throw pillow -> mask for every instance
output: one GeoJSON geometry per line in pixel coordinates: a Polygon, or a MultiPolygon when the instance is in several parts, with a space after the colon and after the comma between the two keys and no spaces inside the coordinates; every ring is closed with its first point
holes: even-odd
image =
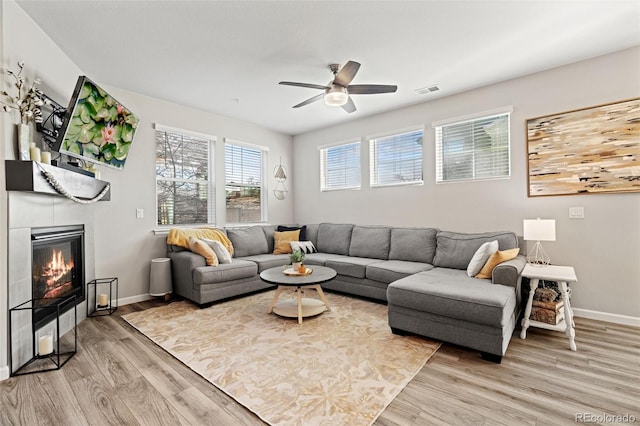
{"type": "Polygon", "coordinates": [[[300,231],[299,238],[297,238],[301,241],[305,241],[307,240],[306,233],[307,226],[305,225],[299,227],[295,226],[296,227],[290,227],[281,225],[277,227],[277,232],[301,230],[300,231]]]}
{"type": "Polygon", "coordinates": [[[204,239],[202,240],[211,247],[217,257],[220,264],[232,263],[232,258],[230,253],[220,241],[204,239]]]}
{"type": "Polygon", "coordinates": [[[189,237],[189,249],[193,252],[198,254],[205,258],[207,266],[217,266],[219,262],[217,256],[213,250],[208,244],[201,240],[197,238],[193,237],[189,237]]]}
{"type": "Polygon", "coordinates": [[[294,231],[285,231],[281,232],[275,231],[274,234],[274,249],[273,254],[287,254],[293,252],[290,243],[292,241],[298,241],[299,239],[300,230],[296,230],[294,231]]]}
{"type": "Polygon", "coordinates": [[[472,258],[468,265],[467,270],[467,274],[470,278],[478,274],[489,258],[493,253],[497,252],[499,248],[499,244],[497,240],[493,240],[495,241],[486,242],[481,245],[475,253],[472,258]]]}
{"type": "Polygon", "coordinates": [[[315,253],[318,251],[317,250],[311,241],[290,241],[290,245],[292,250],[300,249],[303,253],[307,254],[311,253],[315,253]]]}
{"type": "Polygon", "coordinates": [[[505,261],[510,260],[516,257],[521,249],[518,248],[511,249],[502,251],[497,251],[490,256],[486,263],[481,270],[475,277],[478,278],[488,279],[492,278],[492,273],[495,267],[501,263],[505,261]]]}

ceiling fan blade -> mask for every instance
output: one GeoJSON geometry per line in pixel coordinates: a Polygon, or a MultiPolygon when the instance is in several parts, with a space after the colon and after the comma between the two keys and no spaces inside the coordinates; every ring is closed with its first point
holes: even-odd
{"type": "Polygon", "coordinates": [[[343,87],[347,87],[351,81],[352,81],[359,69],[360,63],[352,61],[348,61],[336,75],[334,79],[334,84],[336,84],[343,87]]]}
{"type": "Polygon", "coordinates": [[[324,90],[329,89],[327,88],[329,87],[320,85],[304,83],[282,81],[278,84],[284,85],[300,87],[324,90]]]}
{"type": "Polygon", "coordinates": [[[322,94],[317,95],[302,102],[292,107],[294,108],[298,108],[306,105],[319,100],[323,98],[324,97],[324,93],[320,93],[322,94]]]}
{"type": "Polygon", "coordinates": [[[349,94],[373,94],[388,93],[392,93],[397,91],[397,85],[386,85],[364,84],[359,85],[349,85],[347,88],[349,94]]]}
{"type": "Polygon", "coordinates": [[[350,96],[346,104],[342,105],[342,108],[348,113],[352,113],[356,111],[356,106],[350,96]]]}

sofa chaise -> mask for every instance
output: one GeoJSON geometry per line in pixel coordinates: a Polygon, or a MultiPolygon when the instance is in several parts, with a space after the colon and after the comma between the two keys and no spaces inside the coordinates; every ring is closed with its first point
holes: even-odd
{"type": "MultiPolygon", "coordinates": [[[[445,341],[479,350],[486,359],[499,362],[506,350],[520,312],[521,273],[527,260],[521,255],[495,266],[490,280],[467,276],[467,266],[477,249],[486,242],[497,241],[500,250],[518,248],[518,239],[513,232],[497,232],[470,234],[442,231],[432,228],[411,228],[320,223],[306,226],[306,239],[316,247],[317,252],[307,254],[304,261],[308,265],[322,265],[333,268],[337,273],[336,279],[323,284],[323,288],[385,302],[389,308],[389,325],[395,334],[412,333],[445,341]]],[[[223,229],[233,245],[234,257],[231,263],[207,267],[203,257],[182,247],[168,245],[168,255],[172,260],[172,273],[175,293],[200,305],[273,287],[259,279],[259,272],[289,263],[288,254],[273,254],[275,225],[223,229]]]]}

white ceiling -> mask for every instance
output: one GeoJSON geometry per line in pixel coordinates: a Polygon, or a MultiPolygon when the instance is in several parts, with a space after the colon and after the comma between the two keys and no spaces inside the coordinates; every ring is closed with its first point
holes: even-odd
{"type": "Polygon", "coordinates": [[[436,98],[635,46],[640,45],[640,0],[561,1],[202,1],[18,0],[17,2],[84,72],[96,82],[251,122],[292,135],[436,98]],[[292,106],[320,92],[313,89],[277,85],[281,80],[325,84],[333,78],[327,67],[331,63],[344,64],[349,59],[362,64],[353,84],[398,84],[398,91],[392,94],[353,95],[358,111],[350,114],[319,101],[295,110],[292,106]],[[441,91],[428,95],[419,95],[413,90],[437,83],[441,91]]]}

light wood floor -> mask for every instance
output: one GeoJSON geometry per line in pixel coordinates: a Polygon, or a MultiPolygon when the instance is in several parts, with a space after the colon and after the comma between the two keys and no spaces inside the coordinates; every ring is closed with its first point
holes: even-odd
{"type": "MultiPolygon", "coordinates": [[[[578,414],[586,424],[587,416],[620,415],[634,416],[636,425],[640,420],[640,329],[631,327],[577,318],[576,323],[577,352],[570,352],[565,334],[531,328],[526,341],[515,335],[500,366],[481,360],[477,352],[445,344],[376,421],[376,425],[511,425],[530,424],[553,425],[574,424],[578,414]]],[[[156,301],[123,306],[113,315],[85,320],[78,327],[79,351],[61,370],[11,378],[0,383],[0,425],[98,425],[109,424],[180,425],[263,425],[254,415],[158,347],[122,320],[119,316],[133,311],[147,309],[161,303],[156,301]]],[[[600,423],[611,423],[611,419],[595,418],[600,423]]]]}

